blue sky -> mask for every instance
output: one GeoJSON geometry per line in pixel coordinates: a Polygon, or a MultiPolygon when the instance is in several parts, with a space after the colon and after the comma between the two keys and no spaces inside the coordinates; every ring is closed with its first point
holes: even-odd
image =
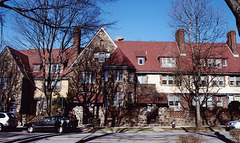
{"type": "MultiPolygon", "coordinates": [[[[124,40],[131,41],[174,41],[174,30],[168,26],[169,19],[168,15],[168,11],[170,11],[170,4],[171,0],[119,0],[113,3],[109,3],[102,6],[103,10],[108,13],[103,15],[103,17],[107,21],[119,21],[115,25],[110,28],[106,27],[107,31],[113,39],[118,35],[122,35],[124,38],[124,40]]],[[[228,23],[227,31],[233,30],[237,30],[235,19],[233,15],[228,7],[224,1],[225,0],[213,0],[213,4],[215,5],[215,8],[220,10],[224,15],[228,23]]],[[[6,44],[10,46],[15,46],[12,45],[15,33],[11,29],[12,23],[11,18],[8,14],[5,25],[4,34],[4,39],[6,40],[6,44]]],[[[237,34],[237,42],[240,43],[240,39],[237,34]]],[[[222,42],[226,42],[226,38],[221,41],[222,42]]],[[[17,48],[16,46],[12,48],[17,48]]]]}
{"type": "MultiPolygon", "coordinates": [[[[114,21],[119,21],[113,28],[106,28],[107,31],[113,39],[117,35],[122,35],[124,38],[124,40],[131,41],[174,41],[174,35],[173,37],[174,30],[168,26],[169,19],[168,15],[168,11],[170,11],[171,5],[170,6],[171,0],[118,0],[117,2],[105,5],[103,8],[106,11],[110,13],[104,16],[107,20],[114,21]]],[[[228,22],[227,31],[234,30],[238,31],[235,23],[235,19],[233,15],[224,0],[213,0],[214,7],[219,10],[223,13],[225,17],[227,22],[228,22]]],[[[237,42],[240,43],[240,39],[237,34],[237,42]]],[[[223,42],[226,42],[226,39],[223,39],[223,42]]]]}

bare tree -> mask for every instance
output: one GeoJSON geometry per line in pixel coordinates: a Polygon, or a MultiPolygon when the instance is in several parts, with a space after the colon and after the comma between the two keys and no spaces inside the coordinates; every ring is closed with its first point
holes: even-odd
{"type": "MultiPolygon", "coordinates": [[[[80,52],[79,48],[81,43],[79,38],[77,48],[72,48],[71,41],[73,37],[74,33],[73,27],[75,26],[79,27],[77,33],[78,31],[81,36],[83,40],[86,37],[98,28],[103,25],[103,21],[99,17],[101,13],[101,9],[97,5],[98,3],[94,0],[66,0],[68,1],[56,0],[53,1],[49,0],[31,0],[25,1],[21,4],[21,8],[10,8],[24,16],[28,18],[27,20],[17,16],[18,31],[22,34],[26,41],[19,41],[26,46],[34,48],[36,50],[32,50],[40,62],[42,82],[43,88],[36,87],[40,90],[45,94],[47,101],[47,114],[50,116],[51,112],[52,94],[56,87],[57,83],[63,79],[69,72],[63,72],[68,65],[80,52]],[[23,8],[27,8],[26,10],[23,8]]],[[[102,2],[108,1],[103,0],[102,2]]]]}
{"type": "MultiPolygon", "coordinates": [[[[204,61],[203,59],[205,59],[209,57],[210,52],[206,52],[213,48],[213,44],[205,44],[208,43],[213,43],[217,40],[223,36],[223,24],[224,24],[221,20],[220,14],[215,11],[210,5],[211,1],[209,0],[197,0],[199,1],[191,0],[181,0],[179,1],[173,1],[171,11],[169,15],[172,20],[170,24],[173,28],[183,28],[182,30],[185,32],[187,41],[183,47],[190,48],[190,50],[186,50],[185,53],[189,57],[190,61],[183,61],[187,58],[184,55],[177,57],[178,61],[177,63],[180,63],[182,69],[177,69],[180,80],[186,81],[181,86],[185,85],[185,89],[190,96],[187,96],[187,98],[192,99],[196,102],[196,127],[201,127],[200,104],[201,104],[200,100],[201,92],[202,94],[201,87],[201,78],[206,72],[203,67],[204,61]]],[[[184,52],[184,50],[180,49],[181,52],[184,52]]],[[[192,102],[187,102],[190,104],[192,102]]],[[[184,34],[182,37],[184,38],[184,34]]]]}

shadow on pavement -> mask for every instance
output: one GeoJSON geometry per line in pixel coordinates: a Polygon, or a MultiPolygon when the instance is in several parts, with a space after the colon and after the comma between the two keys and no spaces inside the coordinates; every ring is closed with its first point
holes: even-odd
{"type": "Polygon", "coordinates": [[[77,142],[75,143],[83,143],[94,140],[95,139],[106,136],[114,134],[112,133],[106,133],[102,135],[100,135],[89,137],[95,133],[93,133],[89,135],[77,142]]]}
{"type": "Polygon", "coordinates": [[[214,132],[214,135],[210,135],[202,133],[198,133],[198,134],[206,136],[214,137],[219,139],[224,142],[229,143],[233,143],[235,142],[227,138],[223,135],[216,131],[215,132],[210,126],[209,129],[213,132],[214,132]]]}

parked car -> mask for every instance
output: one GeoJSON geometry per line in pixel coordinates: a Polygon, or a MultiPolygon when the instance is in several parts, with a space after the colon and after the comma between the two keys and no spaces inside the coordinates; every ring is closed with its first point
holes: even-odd
{"type": "Polygon", "coordinates": [[[233,129],[240,129],[240,120],[236,121],[231,121],[227,123],[226,127],[226,131],[229,131],[233,129]]]}
{"type": "Polygon", "coordinates": [[[4,129],[11,128],[16,128],[17,126],[17,120],[13,113],[0,112],[0,131],[3,131],[4,129]]]}
{"type": "Polygon", "coordinates": [[[70,119],[69,117],[61,116],[47,116],[49,117],[44,117],[44,118],[36,122],[34,122],[28,123],[24,125],[24,129],[25,127],[30,134],[36,130],[54,130],[58,132],[58,133],[62,133],[63,132],[67,129],[75,129],[77,126],[77,122],[79,122],[75,119],[70,119]]]}

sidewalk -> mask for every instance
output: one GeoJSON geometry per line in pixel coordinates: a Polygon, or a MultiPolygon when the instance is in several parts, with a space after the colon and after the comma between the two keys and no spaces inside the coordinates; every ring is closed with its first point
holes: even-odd
{"type": "Polygon", "coordinates": [[[173,128],[170,126],[145,126],[143,127],[99,127],[95,128],[91,127],[81,127],[81,130],[84,132],[91,132],[108,133],[151,133],[168,132],[202,132],[219,131],[223,131],[225,130],[225,126],[220,126],[212,127],[206,126],[202,127],[198,130],[197,131],[195,127],[185,126],[173,128]]]}

